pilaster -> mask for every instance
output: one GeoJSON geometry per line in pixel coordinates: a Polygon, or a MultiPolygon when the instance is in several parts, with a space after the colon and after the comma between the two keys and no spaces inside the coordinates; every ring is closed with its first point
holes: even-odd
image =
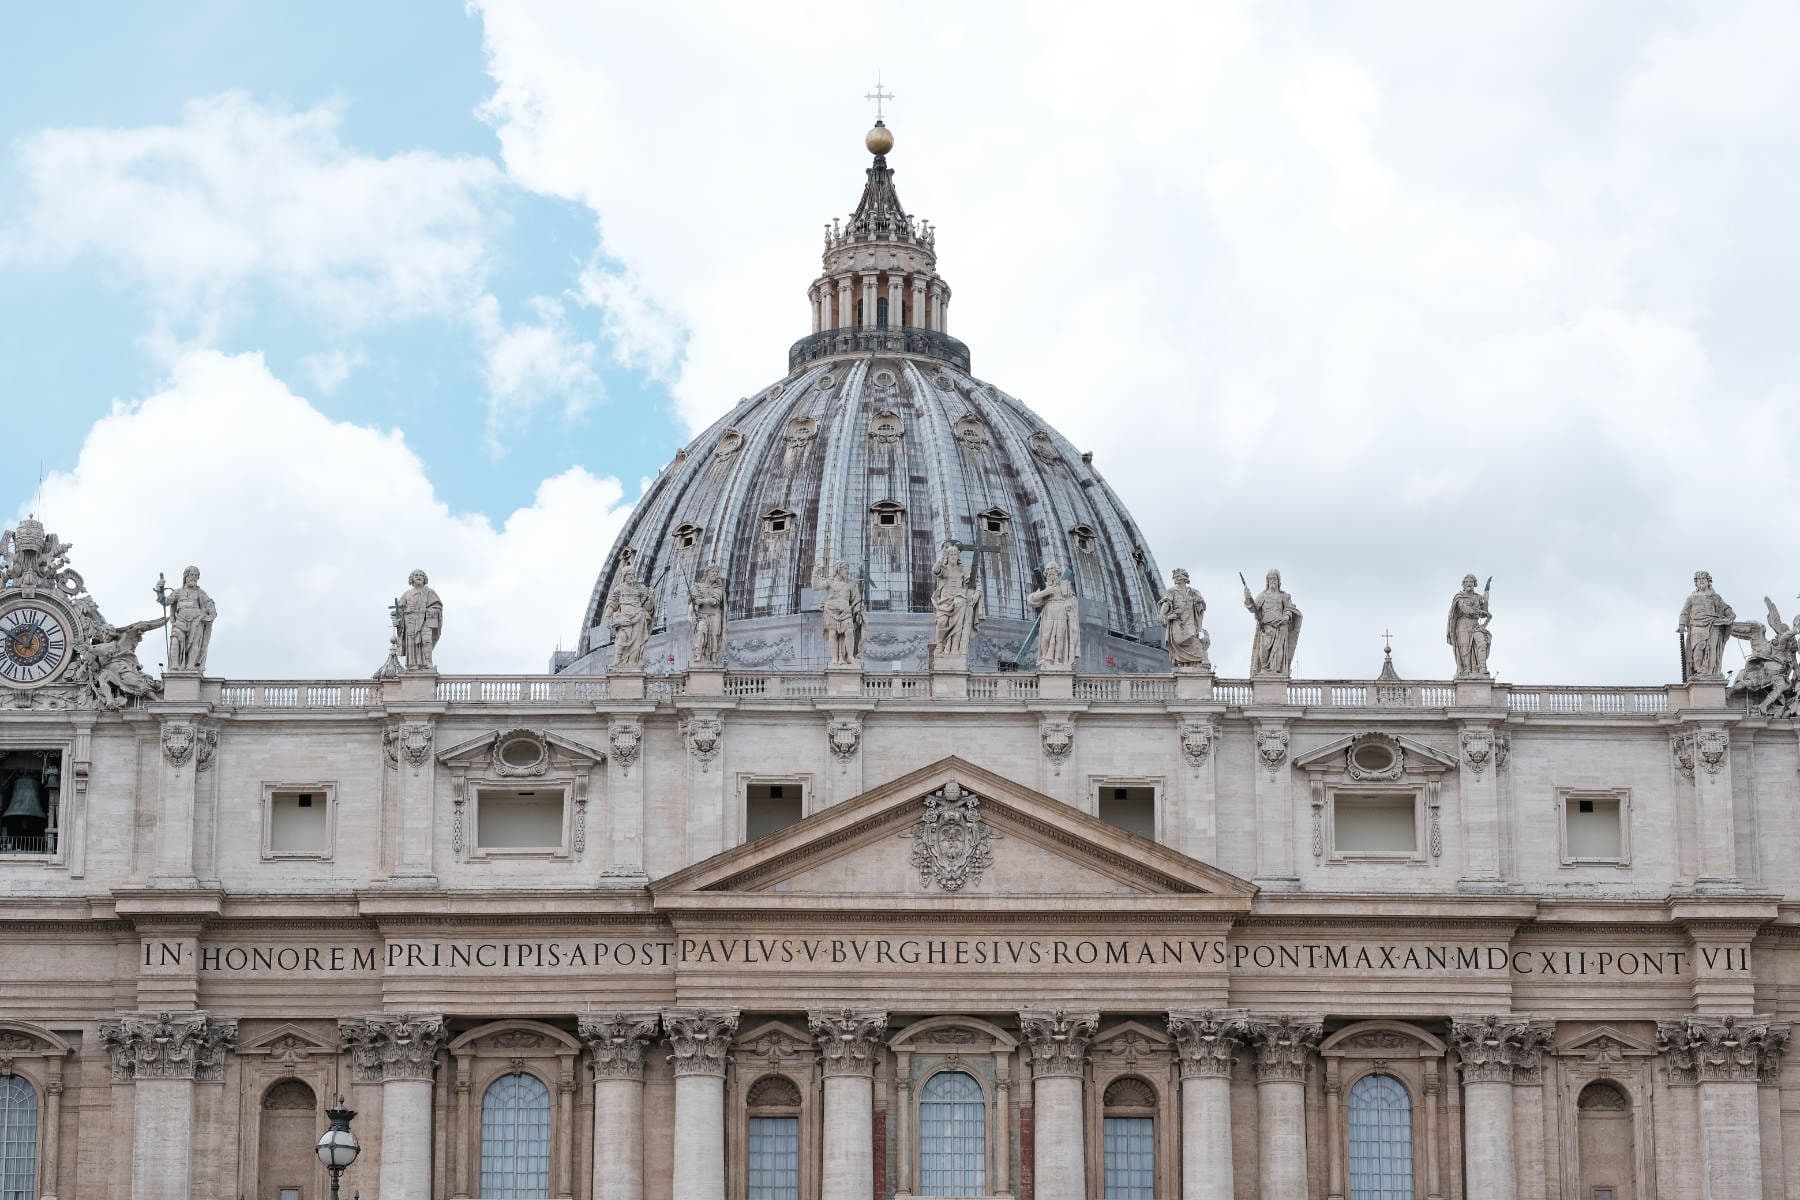
{"type": "MultiPolygon", "coordinates": [[[[383,747],[390,769],[392,795],[397,811],[393,882],[407,886],[435,886],[433,809],[436,759],[432,751],[435,734],[435,712],[407,712],[384,730],[383,747]]],[[[402,684],[411,677],[402,677],[402,684]]]]}
{"type": "Polygon", "coordinates": [[[1760,1085],[1775,1083],[1790,1034],[1790,1025],[1762,1016],[1728,1016],[1692,1015],[1658,1024],[1657,1044],[1671,1085],[1697,1085],[1700,1122],[1702,1200],[1764,1196],[1760,1085]]]}
{"type": "Polygon", "coordinates": [[[1294,809],[1289,724],[1284,714],[1277,716],[1265,711],[1251,710],[1253,721],[1257,865],[1255,883],[1276,890],[1291,889],[1297,886],[1294,809]]]}
{"type": "Polygon", "coordinates": [[[611,877],[642,878],[646,872],[643,840],[646,774],[649,768],[643,752],[646,715],[655,708],[651,702],[626,705],[609,705],[603,710],[608,723],[607,830],[608,858],[603,874],[611,877]]]}
{"type": "Polygon", "coordinates": [[[726,705],[684,706],[680,711],[680,728],[687,761],[688,805],[685,824],[687,861],[694,862],[707,858],[725,848],[725,830],[727,775],[724,762],[726,705]]]}
{"type": "Polygon", "coordinates": [[[1218,717],[1209,709],[1174,712],[1182,768],[1177,777],[1178,804],[1175,843],[1180,852],[1204,862],[1217,862],[1218,851],[1217,744],[1219,737],[1218,717]]]}

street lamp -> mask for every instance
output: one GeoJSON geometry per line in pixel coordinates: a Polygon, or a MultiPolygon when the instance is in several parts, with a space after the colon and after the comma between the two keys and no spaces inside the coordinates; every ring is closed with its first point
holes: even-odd
{"type": "Polygon", "coordinates": [[[339,1200],[339,1184],[342,1173],[353,1163],[360,1153],[360,1146],[349,1127],[351,1121],[358,1114],[344,1107],[344,1098],[340,1095],[337,1099],[337,1106],[326,1111],[330,1126],[321,1136],[315,1148],[316,1155],[330,1174],[332,1200],[339,1200]]]}

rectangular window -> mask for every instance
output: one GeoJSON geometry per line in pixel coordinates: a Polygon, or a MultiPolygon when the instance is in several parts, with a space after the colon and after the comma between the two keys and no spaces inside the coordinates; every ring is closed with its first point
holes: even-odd
{"type": "Polygon", "coordinates": [[[800,780],[770,780],[745,783],[745,841],[752,841],[796,823],[804,816],[804,782],[800,780]]]}
{"type": "Polygon", "coordinates": [[[478,791],[475,846],[481,850],[561,850],[564,838],[564,793],[558,789],[505,790],[483,788],[478,791]]]}
{"type": "Polygon", "coordinates": [[[1154,1117],[1122,1117],[1106,1116],[1104,1120],[1104,1197],[1108,1200],[1155,1200],[1155,1156],[1154,1117]]]}
{"type": "Polygon", "coordinates": [[[1562,861],[1564,865],[1626,865],[1629,861],[1629,796],[1625,791],[1581,791],[1564,789],[1560,792],[1563,848],[1562,861]]]}
{"type": "Polygon", "coordinates": [[[285,858],[328,858],[332,856],[335,821],[335,787],[329,782],[264,784],[264,819],[263,854],[264,859],[285,858]]]}
{"type": "Polygon", "coordinates": [[[1418,854],[1417,799],[1412,793],[1377,793],[1371,794],[1339,793],[1333,797],[1333,844],[1335,853],[1343,856],[1410,857],[1418,854]]]}
{"type": "Polygon", "coordinates": [[[1096,812],[1101,820],[1127,832],[1152,840],[1156,837],[1157,787],[1149,784],[1118,784],[1101,781],[1098,785],[1096,812]]]}
{"type": "Polygon", "coordinates": [[[799,1171],[798,1118],[791,1116],[759,1117],[748,1118],[748,1200],[799,1200],[799,1171]]]}

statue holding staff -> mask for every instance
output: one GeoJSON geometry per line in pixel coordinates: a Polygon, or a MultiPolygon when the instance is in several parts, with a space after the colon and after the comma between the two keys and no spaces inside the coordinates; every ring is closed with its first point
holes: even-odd
{"type": "Polygon", "coordinates": [[[1244,589],[1244,605],[1257,623],[1253,644],[1251,669],[1253,675],[1272,676],[1288,676],[1302,626],[1302,614],[1294,605],[1289,594],[1282,590],[1280,572],[1272,569],[1266,574],[1265,589],[1257,596],[1252,595],[1240,571],[1240,580],[1244,589]]]}
{"type": "Polygon", "coordinates": [[[1463,577],[1461,590],[1451,599],[1446,630],[1446,641],[1452,647],[1456,662],[1457,678],[1485,678],[1488,674],[1488,655],[1492,639],[1488,626],[1491,619],[1489,600],[1491,576],[1485,589],[1476,593],[1477,578],[1471,574],[1463,577]]]}

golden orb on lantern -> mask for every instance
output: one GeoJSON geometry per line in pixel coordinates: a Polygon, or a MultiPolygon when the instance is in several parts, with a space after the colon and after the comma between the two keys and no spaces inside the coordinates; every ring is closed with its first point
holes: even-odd
{"type": "Polygon", "coordinates": [[[884,155],[892,150],[894,139],[890,131],[879,118],[874,127],[870,129],[865,138],[866,148],[872,153],[878,155],[884,155]]]}

